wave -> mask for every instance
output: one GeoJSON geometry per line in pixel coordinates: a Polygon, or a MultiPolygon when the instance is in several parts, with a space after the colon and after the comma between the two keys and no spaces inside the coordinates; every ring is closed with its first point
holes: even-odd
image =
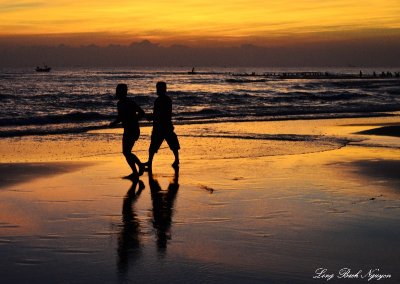
{"type": "Polygon", "coordinates": [[[46,128],[24,129],[20,129],[0,130],[0,137],[5,138],[28,136],[33,136],[31,135],[38,136],[48,135],[67,134],[71,134],[84,133],[93,130],[105,129],[108,128],[108,125],[100,125],[96,126],[88,126],[76,127],[54,128],[46,128]]]}
{"type": "Polygon", "coordinates": [[[243,83],[241,84],[248,83],[259,83],[271,81],[270,79],[226,79],[225,81],[228,83],[243,83]]]}
{"type": "Polygon", "coordinates": [[[1,93],[0,96],[0,100],[2,101],[6,99],[13,99],[17,96],[12,94],[7,94],[1,93]]]}
{"type": "Polygon", "coordinates": [[[398,84],[398,80],[388,79],[377,79],[371,80],[359,79],[356,79],[352,80],[339,80],[327,81],[325,82],[327,86],[338,88],[352,88],[373,89],[378,89],[387,86],[391,86],[397,82],[398,84]]]}
{"type": "MultiPolygon", "coordinates": [[[[198,102],[200,103],[192,102],[197,109],[192,111],[187,108],[191,104],[180,105],[176,105],[174,112],[174,116],[176,120],[218,119],[224,118],[228,119],[249,117],[247,118],[252,119],[258,117],[280,117],[283,119],[288,116],[305,115],[324,115],[327,117],[335,117],[336,114],[347,114],[352,115],[356,113],[369,114],[376,112],[387,112],[400,111],[400,104],[377,104],[373,102],[360,105],[352,102],[339,105],[294,105],[290,103],[294,100],[299,100],[299,98],[275,98],[267,100],[254,101],[249,103],[244,99],[231,97],[229,105],[226,107],[218,101],[198,102]],[[209,107],[214,104],[217,107],[209,107]],[[233,101],[237,99],[237,103],[233,101]]],[[[12,108],[9,112],[9,117],[0,117],[0,126],[25,126],[59,124],[77,124],[87,122],[112,121],[116,116],[115,105],[109,108],[105,108],[104,112],[84,111],[78,111],[62,114],[53,114],[38,116],[26,117],[18,117],[12,116],[12,108]]],[[[336,96],[334,100],[343,100],[344,96],[336,96]]],[[[327,101],[333,100],[331,97],[327,101]]]]}
{"type": "Polygon", "coordinates": [[[10,118],[0,118],[0,126],[23,126],[36,125],[59,124],[75,123],[84,122],[89,122],[106,120],[110,120],[116,116],[110,115],[106,115],[95,112],[73,112],[73,113],[54,115],[50,115],[34,117],[10,118]]]}
{"type": "MultiPolygon", "coordinates": [[[[182,125],[209,123],[234,122],[257,121],[297,120],[325,119],[336,118],[378,117],[383,116],[389,116],[391,114],[374,112],[354,113],[318,113],[310,114],[298,112],[298,113],[293,112],[288,114],[270,115],[254,114],[256,115],[240,115],[232,116],[219,114],[215,111],[215,115],[208,115],[206,116],[196,115],[194,111],[191,115],[185,116],[175,116],[175,125],[182,125]]],[[[27,126],[27,125],[3,127],[0,131],[0,137],[4,138],[9,137],[17,137],[34,135],[37,136],[48,135],[84,133],[93,130],[105,129],[109,128],[109,123],[110,119],[107,120],[91,121],[75,123],[57,124],[40,124],[27,126]]],[[[278,136],[263,134],[252,135],[233,135],[226,134],[217,136],[224,138],[248,139],[271,140],[304,141],[307,139],[321,139],[317,136],[287,135],[276,135],[278,136]]],[[[140,125],[144,126],[151,126],[151,123],[143,121],[140,125]]],[[[214,110],[206,110],[204,111],[214,113],[214,110]]]]}
{"type": "Polygon", "coordinates": [[[343,100],[347,101],[365,98],[369,97],[369,95],[365,94],[349,92],[340,92],[336,93],[327,91],[327,92],[312,93],[308,92],[296,92],[282,93],[269,99],[274,102],[292,102],[300,100],[306,100],[313,101],[317,100],[322,101],[339,101],[343,100]]]}
{"type": "MultiPolygon", "coordinates": [[[[352,142],[361,142],[361,139],[351,139],[340,137],[317,135],[282,134],[263,134],[241,133],[233,134],[235,133],[216,133],[214,134],[190,135],[192,134],[184,135],[179,135],[185,137],[191,137],[199,139],[206,138],[226,139],[243,140],[259,140],[266,141],[287,142],[293,142],[297,143],[299,142],[307,146],[303,148],[298,148],[294,151],[288,151],[286,142],[284,149],[281,153],[275,149],[273,151],[268,150],[263,152],[261,144],[257,143],[257,145],[260,145],[259,151],[251,153],[252,157],[257,157],[281,155],[301,154],[328,151],[344,147],[352,142]]],[[[242,156],[240,151],[233,149],[230,154],[228,154],[229,150],[225,152],[228,157],[225,156],[226,159],[234,157],[235,158],[248,157],[248,153],[242,156]]],[[[228,145],[233,142],[226,142],[228,145]]],[[[271,142],[271,145],[275,145],[271,142]]]]}
{"type": "Polygon", "coordinates": [[[238,139],[253,140],[269,140],[292,141],[318,141],[335,142],[339,142],[343,144],[346,144],[350,142],[350,140],[342,138],[335,137],[331,137],[319,135],[309,135],[287,134],[257,134],[249,133],[243,134],[221,133],[211,134],[191,135],[193,134],[187,135],[181,135],[179,136],[193,137],[197,137],[220,138],[238,139]]]}

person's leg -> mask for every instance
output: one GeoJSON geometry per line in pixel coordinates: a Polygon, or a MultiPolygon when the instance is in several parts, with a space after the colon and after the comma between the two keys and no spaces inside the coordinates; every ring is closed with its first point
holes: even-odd
{"type": "Polygon", "coordinates": [[[166,140],[168,144],[174,155],[175,159],[172,165],[172,167],[176,168],[179,167],[179,152],[180,146],[178,138],[175,132],[171,131],[167,136],[166,134],[166,140]]]}
{"type": "Polygon", "coordinates": [[[159,133],[153,131],[155,130],[153,130],[151,138],[151,141],[149,149],[149,155],[148,160],[145,164],[150,171],[152,168],[152,164],[155,153],[157,153],[157,152],[161,145],[164,139],[164,137],[159,133]]]}
{"type": "Polygon", "coordinates": [[[155,152],[150,148],[149,147],[149,152],[148,161],[144,164],[149,168],[147,169],[151,169],[152,168],[152,164],[155,152]]]}
{"type": "Polygon", "coordinates": [[[143,172],[141,170],[141,163],[137,156],[135,155],[131,152],[134,145],[135,141],[134,137],[128,133],[124,133],[123,136],[123,155],[125,156],[126,160],[132,171],[132,174],[137,175],[138,175],[143,172]],[[136,168],[136,164],[138,165],[139,169],[139,173],[138,172],[136,168]]]}
{"type": "Polygon", "coordinates": [[[179,166],[179,152],[176,148],[175,150],[174,148],[173,153],[175,157],[175,159],[172,165],[173,168],[178,168],[179,166]]]}

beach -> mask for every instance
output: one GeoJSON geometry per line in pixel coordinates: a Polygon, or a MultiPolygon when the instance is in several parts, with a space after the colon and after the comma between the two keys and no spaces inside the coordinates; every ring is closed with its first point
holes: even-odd
{"type": "MultiPolygon", "coordinates": [[[[399,283],[399,254],[400,180],[398,175],[400,164],[399,115],[394,112],[391,116],[356,118],[228,122],[175,125],[181,144],[181,166],[177,172],[170,166],[174,158],[165,143],[155,157],[152,174],[145,172],[139,181],[124,179],[130,170],[121,152],[122,129],[117,128],[94,130],[82,133],[1,138],[0,238],[1,266],[0,278],[2,283],[325,283],[330,276],[329,283],[399,283]]],[[[133,150],[142,161],[146,161],[151,128],[145,125],[133,150]]]]}

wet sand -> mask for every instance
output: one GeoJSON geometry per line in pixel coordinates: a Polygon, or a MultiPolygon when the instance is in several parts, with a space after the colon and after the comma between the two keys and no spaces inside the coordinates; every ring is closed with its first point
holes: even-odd
{"type": "Polygon", "coordinates": [[[53,162],[49,163],[0,163],[0,189],[14,184],[21,183],[25,183],[32,180],[40,178],[45,178],[49,176],[75,171],[80,169],[86,166],[90,165],[90,163],[58,162],[53,162]]]}
{"type": "MultiPolygon", "coordinates": [[[[392,276],[377,283],[399,283],[399,250],[400,184],[397,173],[400,168],[400,138],[375,133],[359,134],[364,130],[400,123],[398,117],[384,118],[341,119],[306,121],[227,123],[177,126],[181,144],[181,166],[178,174],[170,166],[174,158],[165,145],[155,157],[153,175],[145,173],[137,183],[123,178],[129,171],[120,150],[120,130],[105,130],[66,138],[62,136],[12,138],[1,140],[0,239],[0,279],[5,283],[327,283],[326,279],[313,278],[317,269],[322,267],[335,276],[328,283],[376,283],[376,279],[339,279],[338,270],[348,267],[354,274],[361,270],[364,276],[371,269],[380,269],[379,273],[392,276]],[[36,150],[21,157],[21,146],[36,150]]],[[[142,160],[146,159],[150,129],[144,128],[135,149],[142,160]]]]}

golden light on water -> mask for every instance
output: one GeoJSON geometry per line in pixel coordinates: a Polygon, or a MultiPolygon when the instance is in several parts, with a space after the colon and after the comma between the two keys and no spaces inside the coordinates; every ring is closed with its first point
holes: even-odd
{"type": "Polygon", "coordinates": [[[90,34],[95,40],[100,35],[107,35],[109,41],[124,41],[129,42],[136,39],[148,39],[160,42],[170,43],[174,42],[185,43],[198,42],[204,40],[218,40],[224,42],[236,42],[241,40],[262,41],[266,44],[272,44],[268,40],[294,37],[303,40],[311,36],[323,39],[327,37],[342,38],[358,36],[367,37],[373,35],[378,30],[384,30],[390,33],[399,34],[400,24],[400,6],[398,0],[370,1],[286,1],[231,1],[227,2],[209,1],[93,1],[23,1],[8,1],[0,0],[1,21],[0,26],[0,36],[19,35],[42,35],[46,34],[65,35],[90,34]]]}

